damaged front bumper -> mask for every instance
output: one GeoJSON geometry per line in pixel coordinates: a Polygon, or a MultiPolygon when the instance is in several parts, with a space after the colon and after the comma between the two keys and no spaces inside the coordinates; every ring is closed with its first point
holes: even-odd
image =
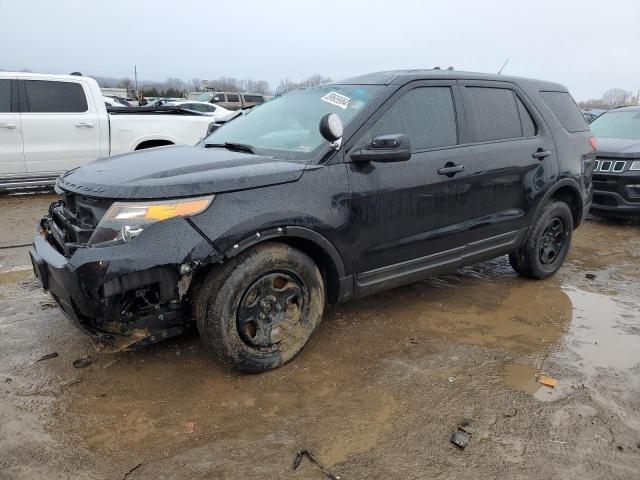
{"type": "Polygon", "coordinates": [[[35,275],[68,318],[91,337],[98,348],[108,350],[124,350],[146,345],[180,334],[192,322],[187,294],[192,275],[202,265],[220,262],[221,257],[210,241],[194,228],[190,222],[180,216],[150,227],[141,235],[128,243],[110,247],[77,247],[71,256],[64,256],[66,249],[60,247],[47,228],[49,217],[45,217],[36,229],[33,246],[29,252],[35,275]]]}

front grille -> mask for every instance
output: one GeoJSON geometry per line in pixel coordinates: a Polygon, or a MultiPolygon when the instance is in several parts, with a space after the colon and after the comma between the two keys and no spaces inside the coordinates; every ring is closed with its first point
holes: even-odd
{"type": "Polygon", "coordinates": [[[47,231],[49,242],[67,257],[71,256],[77,249],[86,246],[98,223],[113,201],[105,199],[97,199],[69,193],[64,193],[61,201],[54,202],[49,209],[49,215],[42,224],[47,231]]]}
{"type": "Polygon", "coordinates": [[[594,172],[599,173],[622,173],[628,169],[627,165],[628,161],[612,159],[605,158],[597,158],[595,162],[594,172]]]}

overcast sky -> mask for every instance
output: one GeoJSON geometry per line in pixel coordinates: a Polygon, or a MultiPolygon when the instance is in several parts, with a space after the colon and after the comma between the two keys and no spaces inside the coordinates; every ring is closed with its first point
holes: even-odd
{"type": "Polygon", "coordinates": [[[284,76],[296,80],[317,73],[337,79],[357,74],[387,69],[445,67],[451,65],[460,70],[496,72],[506,58],[510,59],[503,73],[556,81],[567,85],[577,100],[601,96],[608,88],[617,87],[636,92],[640,87],[640,0],[441,0],[346,0],[196,1],[0,0],[0,69],[61,73],[76,71],[99,76],[133,76],[133,65],[137,63],[140,80],[163,80],[168,77],[211,79],[226,76],[268,80],[274,89],[284,76]]]}

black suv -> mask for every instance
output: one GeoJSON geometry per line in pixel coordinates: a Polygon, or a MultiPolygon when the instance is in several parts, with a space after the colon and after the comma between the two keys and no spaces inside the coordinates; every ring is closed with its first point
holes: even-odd
{"type": "Polygon", "coordinates": [[[606,112],[594,120],[591,125],[598,144],[598,152],[593,176],[594,196],[592,211],[600,215],[620,217],[628,216],[633,217],[640,217],[640,106],[615,108],[606,112]]]}
{"type": "Polygon", "coordinates": [[[195,146],[166,147],[102,159],[64,174],[55,187],[61,196],[38,225],[30,255],[37,276],[67,316],[105,347],[124,349],[160,341],[196,324],[204,343],[225,362],[245,371],[260,371],[279,366],[299,353],[322,318],[324,305],[350,300],[507,253],[517,273],[542,280],[558,271],[569,249],[572,234],[590,205],[594,146],[588,126],[566,88],[557,84],[517,78],[450,71],[420,70],[375,73],[289,93],[230,121],[195,146]]]}

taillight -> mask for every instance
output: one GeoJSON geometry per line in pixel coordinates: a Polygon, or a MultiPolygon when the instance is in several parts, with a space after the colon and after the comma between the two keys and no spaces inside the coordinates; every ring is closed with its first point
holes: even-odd
{"type": "Polygon", "coordinates": [[[594,152],[597,151],[597,142],[595,137],[589,137],[588,141],[592,148],[594,152]]]}

